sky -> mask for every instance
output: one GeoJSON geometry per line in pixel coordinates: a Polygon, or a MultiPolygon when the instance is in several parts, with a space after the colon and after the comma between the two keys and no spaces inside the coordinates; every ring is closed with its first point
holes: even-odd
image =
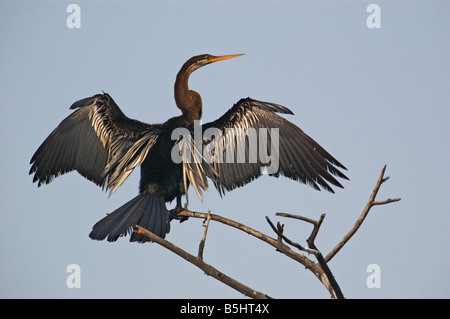
{"type": "MultiPolygon", "coordinates": [[[[212,188],[199,200],[191,188],[189,206],[190,210],[219,214],[275,237],[264,217],[284,223],[286,235],[294,241],[304,244],[311,231],[309,224],[275,216],[276,211],[297,214],[314,219],[326,215],[315,243],[325,256],[355,223],[366,203],[384,164],[389,179],[380,189],[378,200],[401,197],[400,202],[374,207],[360,229],[328,265],[347,298],[450,298],[449,211],[450,111],[450,26],[448,1],[129,1],[6,1],[0,2],[0,93],[2,97],[0,125],[3,154],[0,158],[0,298],[245,298],[240,293],[204,274],[201,270],[157,244],[136,244],[123,237],[114,243],[94,241],[87,237],[93,225],[105,215],[137,195],[140,170],[136,170],[112,196],[74,172],[59,177],[50,184],[38,188],[28,173],[31,156],[54,128],[70,113],[69,106],[75,101],[104,91],[110,94],[128,117],[151,123],[160,123],[180,114],[173,99],[173,86],[176,74],[184,62],[192,56],[205,53],[216,55],[246,53],[241,57],[208,65],[192,74],[189,85],[203,96],[203,121],[216,120],[241,98],[250,97],[287,106],[296,115],[285,115],[346,166],[349,179],[333,195],[287,179],[265,176],[222,197],[212,188]],[[369,28],[367,7],[375,2],[379,9],[379,27],[369,28]],[[77,4],[80,10],[79,28],[72,26],[70,4],[77,4]],[[366,281],[373,273],[371,269],[377,269],[378,286],[370,288],[366,281]],[[81,286],[70,288],[75,281],[81,286]]],[[[266,244],[235,229],[211,221],[204,252],[204,261],[252,288],[276,298],[330,298],[329,293],[311,272],[266,244]]],[[[203,230],[202,220],[191,219],[183,223],[174,222],[166,239],[196,256],[203,230]]]]}

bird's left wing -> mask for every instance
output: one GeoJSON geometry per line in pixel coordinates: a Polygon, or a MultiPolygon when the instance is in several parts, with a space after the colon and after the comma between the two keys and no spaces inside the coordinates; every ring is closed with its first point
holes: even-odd
{"type": "Polygon", "coordinates": [[[211,179],[221,194],[246,184],[265,173],[277,177],[281,174],[287,177],[310,185],[317,190],[323,188],[333,193],[329,183],[342,188],[341,184],[332,175],[348,179],[337,167],[344,169],[346,168],[316,142],[295,125],[275,113],[293,114],[289,109],[277,104],[263,102],[247,98],[239,101],[227,112],[217,120],[203,125],[202,170],[195,170],[198,175],[204,174],[211,179]]]}

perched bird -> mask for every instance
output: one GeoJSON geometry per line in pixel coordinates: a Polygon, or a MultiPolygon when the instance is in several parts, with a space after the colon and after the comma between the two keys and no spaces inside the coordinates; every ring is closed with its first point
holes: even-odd
{"type": "MultiPolygon", "coordinates": [[[[201,67],[214,62],[237,57],[243,54],[219,56],[205,55],[191,57],[178,72],[174,88],[175,101],[182,114],[161,124],[148,124],[127,118],[108,93],[98,94],[75,102],[69,109],[76,110],[62,121],[54,131],[49,135],[31,158],[30,174],[34,173],[33,182],[38,182],[38,186],[49,183],[57,176],[75,170],[89,180],[113,193],[137,166],[141,166],[140,186],[138,195],[96,223],[89,235],[92,239],[113,241],[132,232],[134,226],[139,225],[163,238],[170,230],[170,215],[165,203],[178,199],[175,212],[181,211],[181,196],[187,194],[188,186],[192,185],[199,196],[208,186],[208,179],[212,181],[220,194],[246,184],[265,173],[277,177],[281,175],[309,185],[318,190],[322,188],[334,192],[328,183],[343,188],[333,175],[344,179],[348,179],[338,168],[346,168],[298,127],[276,113],[293,114],[289,109],[281,105],[254,100],[249,98],[241,99],[219,119],[203,125],[199,124],[202,113],[202,101],[199,93],[189,89],[188,80],[191,73],[201,67]]],[[[129,241],[146,242],[149,238],[133,232],[129,241]]]]}

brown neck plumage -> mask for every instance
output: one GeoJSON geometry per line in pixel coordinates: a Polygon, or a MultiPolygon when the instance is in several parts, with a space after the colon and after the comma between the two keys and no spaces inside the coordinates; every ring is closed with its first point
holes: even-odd
{"type": "Polygon", "coordinates": [[[181,110],[186,121],[191,124],[196,120],[201,119],[202,107],[202,102],[200,94],[192,90],[189,90],[188,84],[188,80],[191,73],[200,66],[197,65],[190,60],[185,63],[177,75],[174,90],[175,88],[175,99],[177,107],[181,110]]]}

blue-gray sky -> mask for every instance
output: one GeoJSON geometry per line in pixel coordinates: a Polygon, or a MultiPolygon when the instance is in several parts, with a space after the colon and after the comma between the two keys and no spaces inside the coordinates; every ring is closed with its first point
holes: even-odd
{"type": "MultiPolygon", "coordinates": [[[[329,265],[347,298],[450,298],[449,255],[449,150],[450,42],[449,1],[194,1],[39,1],[2,1],[0,5],[0,75],[2,155],[0,159],[1,178],[0,191],[0,298],[242,298],[238,292],[203,274],[201,270],[156,244],[134,244],[123,238],[114,243],[92,241],[88,236],[93,225],[107,213],[133,198],[138,192],[139,170],[135,171],[112,197],[76,173],[67,174],[38,189],[28,174],[30,158],[43,140],[71,112],[67,109],[74,101],[104,91],[110,93],[126,115],[150,123],[160,123],[180,113],[173,100],[173,85],[177,71],[189,57],[206,52],[215,55],[245,53],[242,57],[213,64],[199,70],[191,76],[190,87],[202,94],[204,106],[204,122],[216,119],[243,96],[286,105],[295,113],[289,118],[347,166],[350,181],[344,182],[345,189],[333,194],[322,192],[284,178],[275,179],[266,176],[221,198],[213,188],[207,192],[202,203],[190,191],[190,209],[198,211],[217,213],[272,235],[264,216],[284,222],[287,234],[295,241],[303,243],[310,233],[309,225],[273,216],[279,211],[303,215],[315,219],[327,213],[316,243],[325,255],[353,225],[363,209],[384,164],[391,179],[382,188],[378,198],[401,197],[401,202],[375,207],[359,231],[329,265]],[[68,29],[66,8],[73,2],[81,8],[81,28],[68,29]],[[381,7],[381,28],[367,28],[367,8],[373,2],[381,7]],[[66,266],[78,264],[81,271],[81,288],[68,289],[66,266]],[[367,265],[380,265],[381,288],[367,288],[367,265]]],[[[265,244],[245,234],[217,223],[211,223],[204,253],[205,261],[252,288],[278,298],[329,298],[328,292],[310,272],[265,244]]],[[[195,255],[203,229],[201,220],[190,220],[182,224],[174,223],[167,239],[195,255]]]]}

